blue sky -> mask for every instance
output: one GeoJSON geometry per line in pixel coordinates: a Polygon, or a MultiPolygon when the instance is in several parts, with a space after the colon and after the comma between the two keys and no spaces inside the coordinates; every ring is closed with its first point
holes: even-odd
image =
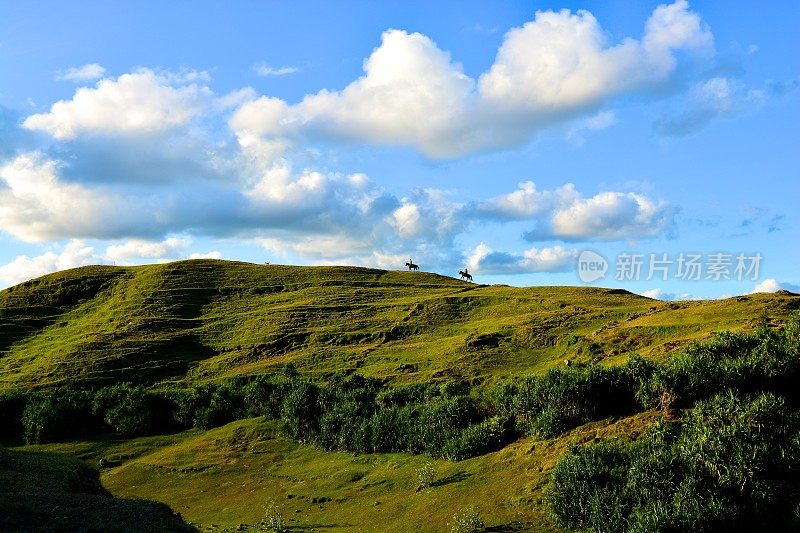
{"type": "Polygon", "coordinates": [[[59,269],[95,263],[134,264],[198,257],[295,264],[350,264],[399,269],[409,257],[427,270],[453,275],[466,266],[479,282],[520,285],[581,284],[577,260],[584,249],[597,252],[608,261],[608,272],[596,285],[621,287],[665,299],[726,296],[758,290],[800,289],[797,204],[799,193],[800,45],[795,32],[800,10],[798,2],[682,2],[650,2],[237,2],[230,5],[208,2],[0,2],[0,287],[59,269]],[[703,270],[698,280],[679,279],[680,256],[699,255],[703,270]],[[622,275],[619,257],[636,256],[642,263],[640,276],[622,275]],[[736,256],[752,261],[759,253],[758,271],[738,276],[736,256]],[[717,279],[709,269],[714,258],[731,279],[717,279]],[[648,270],[654,258],[669,260],[667,272],[648,270]]]}

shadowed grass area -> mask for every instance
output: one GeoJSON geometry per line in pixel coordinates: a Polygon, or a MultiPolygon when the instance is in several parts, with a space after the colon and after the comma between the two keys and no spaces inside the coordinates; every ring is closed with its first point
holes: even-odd
{"type": "Polygon", "coordinates": [[[206,260],[195,260],[138,267],[85,267],[49,275],[0,292],[0,390],[67,383],[101,384],[125,381],[152,384],[190,384],[223,377],[273,371],[275,366],[291,362],[304,373],[324,377],[334,372],[357,369],[363,375],[409,382],[448,378],[489,380],[559,365],[562,361],[614,363],[623,361],[631,351],[659,360],[691,341],[707,337],[712,331],[749,329],[764,315],[778,323],[800,306],[800,298],[789,295],[754,295],[718,301],[669,303],[650,300],[624,291],[583,287],[530,287],[482,286],[423,272],[386,271],[353,267],[299,267],[206,260]]]}
{"type": "Polygon", "coordinates": [[[77,461],[58,454],[0,449],[0,528],[4,531],[115,531],[188,532],[195,530],[185,523],[164,504],[140,499],[122,499],[113,497],[100,483],[98,472],[77,461]]]}

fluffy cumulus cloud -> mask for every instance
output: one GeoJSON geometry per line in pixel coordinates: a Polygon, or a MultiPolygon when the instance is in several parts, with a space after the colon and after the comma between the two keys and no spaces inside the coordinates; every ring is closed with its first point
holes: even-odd
{"type": "Polygon", "coordinates": [[[550,218],[534,230],[526,234],[526,239],[535,240],[555,237],[560,239],[577,241],[590,239],[607,240],[622,240],[654,237],[663,234],[669,230],[674,221],[674,211],[666,202],[656,202],[636,193],[604,192],[587,199],[579,199],[567,206],[556,210],[550,218]]]}
{"type": "Polygon", "coordinates": [[[495,251],[484,243],[480,243],[466,258],[467,267],[477,274],[519,274],[541,272],[562,272],[571,270],[579,253],[576,249],[570,249],[559,246],[544,248],[533,248],[526,250],[520,255],[495,251]]]}
{"type": "Polygon", "coordinates": [[[60,81],[75,81],[79,82],[84,81],[90,81],[102,78],[107,69],[96,63],[92,63],[77,67],[71,67],[57,74],[56,79],[60,81]]]}
{"type": "MultiPolygon", "coordinates": [[[[523,143],[541,129],[561,121],[573,125],[576,138],[614,123],[614,114],[599,107],[617,96],[667,83],[684,51],[707,52],[712,46],[712,35],[682,0],[654,10],[640,38],[611,42],[590,12],[538,12],[532,21],[508,32],[491,68],[473,79],[427,36],[398,30],[386,30],[379,45],[364,62],[364,75],[340,90],[311,93],[295,104],[245,88],[215,96],[208,72],[188,70],[173,72],[144,69],[100,80],[24,120],[0,110],[0,224],[0,231],[25,242],[98,242],[80,257],[71,244],[8,264],[8,279],[20,279],[13,271],[39,272],[84,261],[129,263],[197,256],[217,257],[219,252],[188,252],[191,237],[235,238],[255,242],[277,255],[301,256],[311,261],[337,261],[394,267],[410,258],[425,258],[426,267],[461,263],[465,258],[460,238],[479,223],[526,225],[528,240],[594,241],[643,239],[669,233],[675,209],[637,192],[605,191],[587,197],[570,184],[544,191],[528,180],[509,193],[493,198],[460,199],[455,192],[424,187],[392,195],[361,173],[334,173],[302,155],[320,139],[412,146],[430,158],[450,157],[523,143]]],[[[483,243],[467,254],[468,265],[478,273],[560,272],[574,263],[575,249],[542,245],[516,252],[496,252],[483,243]]],[[[91,67],[70,74],[71,79],[89,78],[91,67]]]]}
{"type": "Polygon", "coordinates": [[[94,248],[79,240],[73,240],[62,246],[38,256],[30,257],[23,255],[4,265],[0,266],[0,282],[9,285],[15,284],[56,271],[104,262],[102,258],[96,253],[94,248]]]}
{"type": "Polygon", "coordinates": [[[783,290],[795,293],[800,293],[800,285],[785,282],[781,282],[774,278],[766,278],[755,286],[751,293],[772,293],[783,290]]]}
{"type": "Polygon", "coordinates": [[[210,91],[205,87],[194,84],[172,87],[171,81],[197,80],[198,76],[186,75],[171,78],[148,69],[143,69],[136,72],[125,74],[116,79],[105,79],[98,82],[95,88],[80,88],[70,100],[62,100],[53,104],[49,112],[30,116],[22,123],[26,129],[45,131],[57,139],[71,139],[82,133],[98,133],[107,134],[163,131],[186,123],[200,114],[202,100],[210,95],[210,91]]]}
{"type": "MultiPolygon", "coordinates": [[[[556,123],[596,112],[600,105],[620,95],[650,89],[667,82],[677,66],[677,52],[708,54],[713,48],[713,36],[684,0],[657,7],[647,21],[641,39],[626,38],[621,43],[609,43],[606,33],[589,11],[536,12],[534,20],[507,33],[492,66],[476,80],[464,74],[462,67],[425,35],[390,29],[383,34],[381,43],[364,62],[364,75],[339,91],[324,90],[306,97],[294,106],[275,98],[263,98],[244,108],[232,121],[232,126],[244,135],[297,138],[302,137],[349,140],[388,145],[412,146],[430,158],[445,158],[523,143],[537,132],[556,123]]],[[[600,127],[610,118],[603,115],[593,127],[600,127]]]]}
{"type": "Polygon", "coordinates": [[[44,253],[34,256],[21,255],[0,267],[0,286],[10,286],[39,276],[66,269],[95,264],[133,265],[142,263],[163,262],[181,259],[222,259],[222,254],[218,251],[186,253],[191,240],[185,238],[171,237],[161,241],[149,241],[140,239],[118,242],[106,246],[105,251],[96,244],[80,239],[71,239],[65,242],[48,246],[44,253]]]}
{"type": "Polygon", "coordinates": [[[640,239],[669,234],[674,224],[675,209],[665,202],[653,200],[643,195],[631,192],[603,192],[589,198],[583,198],[571,183],[552,191],[539,191],[534,183],[528,181],[520,184],[517,191],[486,201],[477,203],[474,208],[478,217],[502,220],[532,220],[536,226],[524,235],[529,241],[556,239],[571,241],[640,239]]]}
{"type": "Polygon", "coordinates": [[[111,245],[107,247],[105,255],[109,260],[124,263],[131,260],[144,258],[159,259],[175,257],[183,251],[188,244],[188,240],[175,237],[172,237],[160,242],[156,242],[136,239],[120,244],[111,245]]]}
{"type": "Polygon", "coordinates": [[[124,204],[112,193],[98,189],[92,190],[78,184],[65,183],[59,179],[59,170],[57,162],[49,159],[39,152],[31,152],[19,156],[0,167],[0,228],[17,238],[28,241],[41,241],[69,236],[100,236],[111,235],[122,226],[130,223],[138,207],[124,204]]]}

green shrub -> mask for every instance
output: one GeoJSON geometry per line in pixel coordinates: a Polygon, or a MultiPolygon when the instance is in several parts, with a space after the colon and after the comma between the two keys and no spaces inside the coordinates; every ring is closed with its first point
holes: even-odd
{"type": "Polygon", "coordinates": [[[98,390],[94,395],[92,403],[92,413],[100,418],[115,431],[127,436],[148,434],[158,426],[158,417],[157,406],[142,386],[135,386],[128,384],[117,384],[98,390]]]}
{"type": "Polygon", "coordinates": [[[92,395],[90,391],[67,388],[58,388],[45,392],[35,393],[30,396],[22,413],[23,438],[27,444],[53,442],[78,436],[85,436],[86,432],[97,431],[100,427],[100,421],[92,415],[91,405],[92,395]]]}
{"type": "Polygon", "coordinates": [[[475,508],[472,507],[462,513],[458,513],[453,516],[450,528],[451,533],[479,533],[485,530],[486,526],[481,516],[475,508]]]}
{"type": "Polygon", "coordinates": [[[800,354],[797,349],[800,329],[800,315],[794,315],[782,329],[776,330],[763,326],[757,329],[755,333],[718,333],[710,340],[691,344],[681,353],[671,358],[654,372],[650,380],[642,384],[637,395],[645,406],[673,409],[691,407],[697,401],[732,388],[746,394],[762,391],[771,391],[795,400],[800,399],[800,393],[796,385],[800,376],[800,354]]]}
{"type": "Polygon", "coordinates": [[[633,443],[603,442],[572,449],[560,459],[553,471],[548,498],[550,509],[560,524],[568,528],[603,531],[751,531],[758,528],[774,531],[794,530],[799,524],[795,511],[800,493],[800,413],[789,409],[784,399],[769,393],[742,397],[730,392],[700,402],[689,412],[682,423],[658,424],[633,443]]]}
{"type": "Polygon", "coordinates": [[[315,438],[326,450],[346,450],[361,453],[368,453],[372,451],[371,433],[368,419],[364,418],[361,406],[352,401],[348,401],[335,404],[322,414],[319,420],[319,431],[315,438]]]}
{"type": "Polygon", "coordinates": [[[307,442],[317,433],[320,410],[318,401],[319,397],[319,387],[311,383],[297,379],[292,381],[289,389],[283,400],[281,408],[281,420],[288,435],[302,442],[307,442]]]}
{"type": "Polygon", "coordinates": [[[639,358],[631,358],[625,366],[605,368],[596,365],[580,366],[551,370],[542,375],[531,376],[523,379],[518,388],[512,407],[520,431],[539,438],[550,438],[586,422],[614,414],[623,415],[636,411],[639,405],[636,399],[636,392],[641,381],[649,378],[654,366],[639,358]]]}
{"type": "Polygon", "coordinates": [[[0,443],[11,444],[15,444],[21,441],[23,437],[23,429],[22,418],[27,399],[27,395],[20,391],[0,393],[0,428],[3,428],[0,432],[0,443]]]}
{"type": "Polygon", "coordinates": [[[224,382],[214,385],[204,385],[199,387],[196,392],[198,401],[195,412],[194,425],[200,428],[207,429],[220,426],[245,417],[246,411],[241,391],[236,382],[224,382]]]}
{"type": "Polygon", "coordinates": [[[415,421],[416,411],[410,407],[400,407],[392,406],[377,410],[371,417],[371,424],[372,450],[377,453],[409,451],[412,445],[411,439],[415,421]]]}
{"type": "Polygon", "coordinates": [[[481,455],[498,450],[507,444],[514,438],[513,423],[510,418],[499,416],[494,416],[469,426],[448,442],[443,449],[443,455],[451,460],[458,461],[481,455]]]}
{"type": "Polygon", "coordinates": [[[439,390],[441,396],[446,397],[463,396],[469,394],[470,388],[469,384],[463,381],[446,381],[448,382],[440,383],[439,390]]]}
{"type": "Polygon", "coordinates": [[[402,406],[421,403],[427,399],[439,395],[439,389],[431,384],[419,383],[415,383],[392,388],[383,388],[376,396],[376,403],[380,406],[402,406]]]}
{"type": "Polygon", "coordinates": [[[458,436],[461,430],[480,418],[473,399],[465,396],[455,396],[457,397],[441,398],[427,402],[421,406],[421,415],[415,424],[416,430],[417,447],[412,444],[412,448],[421,447],[424,451],[433,456],[442,456],[443,450],[448,441],[458,436]]]}
{"type": "Polygon", "coordinates": [[[246,384],[243,388],[242,394],[244,403],[248,416],[262,416],[275,419],[279,418],[281,414],[281,408],[283,400],[290,386],[288,379],[282,376],[275,377],[271,376],[258,376],[246,384]]]}

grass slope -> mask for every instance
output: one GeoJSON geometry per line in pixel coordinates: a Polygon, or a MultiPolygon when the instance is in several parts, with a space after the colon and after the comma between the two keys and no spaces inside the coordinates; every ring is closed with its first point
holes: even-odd
{"type": "Polygon", "coordinates": [[[85,267],[45,276],[0,292],[0,390],[63,383],[106,383],[122,381],[177,385],[242,374],[272,372],[274,366],[292,362],[303,372],[323,377],[335,371],[357,369],[361,374],[408,382],[450,377],[482,380],[543,370],[566,359],[616,363],[632,351],[660,360],[689,341],[708,336],[711,331],[749,329],[758,318],[766,315],[779,324],[800,304],[800,298],[788,294],[743,296],[720,301],[660,302],[617,290],[582,287],[517,287],[476,285],[433,274],[348,267],[297,267],[208,260],[196,260],[137,267],[85,267]]]}
{"type": "Polygon", "coordinates": [[[492,531],[558,532],[543,502],[551,468],[568,447],[613,435],[635,436],[658,416],[652,411],[617,420],[611,419],[585,425],[552,440],[522,439],[498,452],[456,463],[405,454],[379,454],[359,455],[323,451],[282,438],[274,424],[258,419],[241,420],[206,432],[194,430],[174,435],[119,441],[110,440],[29,446],[27,450],[67,453],[95,463],[103,456],[116,465],[102,472],[102,481],[115,495],[130,498],[151,498],[167,503],[193,524],[205,530],[234,530],[241,524],[256,530],[270,503],[280,511],[290,531],[403,531],[446,532],[453,516],[474,505],[492,531]],[[417,470],[425,464],[432,464],[436,473],[432,487],[418,491],[417,470]]]}

